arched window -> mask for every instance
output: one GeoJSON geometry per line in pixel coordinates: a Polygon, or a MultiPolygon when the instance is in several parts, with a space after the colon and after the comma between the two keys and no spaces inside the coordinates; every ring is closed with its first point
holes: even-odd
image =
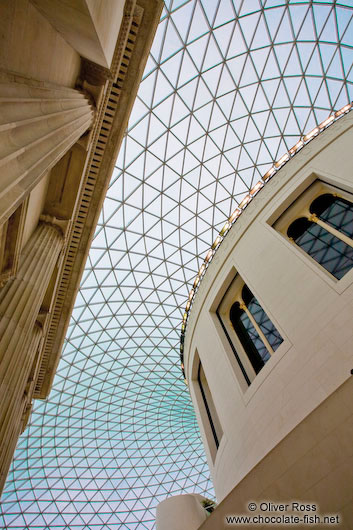
{"type": "Polygon", "coordinates": [[[353,266],[353,204],[345,199],[334,195],[335,194],[326,193],[318,197],[311,203],[307,217],[301,217],[292,222],[288,229],[287,234],[289,238],[293,241],[337,279],[341,279],[353,266]]]}
{"type": "Polygon", "coordinates": [[[254,369],[257,374],[283,341],[279,332],[271,321],[266,313],[248,287],[244,284],[239,299],[232,306],[230,310],[230,319],[234,329],[254,369]]]}

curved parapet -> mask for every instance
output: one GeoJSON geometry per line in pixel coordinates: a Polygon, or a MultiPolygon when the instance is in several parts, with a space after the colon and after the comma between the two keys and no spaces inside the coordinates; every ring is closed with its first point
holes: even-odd
{"type": "Polygon", "coordinates": [[[208,514],[203,505],[207,499],[198,494],[186,494],[169,497],[163,501],[157,506],[156,515],[156,526],[157,530],[197,530],[206,519],[208,514]]]}

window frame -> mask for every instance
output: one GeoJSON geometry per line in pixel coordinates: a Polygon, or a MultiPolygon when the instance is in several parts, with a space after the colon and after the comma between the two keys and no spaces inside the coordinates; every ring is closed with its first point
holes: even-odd
{"type": "Polygon", "coordinates": [[[340,187],[335,183],[328,183],[321,179],[316,175],[312,175],[313,179],[308,184],[288,205],[282,213],[276,217],[273,214],[267,223],[270,229],[274,229],[276,233],[280,235],[297,255],[301,256],[306,264],[310,268],[314,270],[330,284],[338,293],[342,293],[351,283],[353,279],[353,268],[342,277],[339,280],[295,242],[290,240],[287,234],[288,229],[293,222],[301,217],[307,217],[311,205],[315,199],[327,193],[335,195],[353,204],[353,189],[352,193],[340,187]]]}
{"type": "Polygon", "coordinates": [[[266,307],[253,290],[237,271],[235,272],[233,278],[230,282],[227,288],[215,311],[219,323],[230,345],[236,361],[240,369],[246,383],[245,391],[252,387],[254,380],[257,379],[267,365],[272,364],[273,358],[277,358],[286,347],[284,349],[282,345],[286,343],[286,337],[281,328],[266,307]],[[272,354],[270,352],[270,358],[265,362],[257,373],[249,357],[249,356],[231,322],[230,313],[231,309],[241,294],[245,285],[246,285],[256,299],[263,310],[280,335],[282,339],[281,343],[272,354]]]}
{"type": "Polygon", "coordinates": [[[205,436],[212,463],[214,464],[217,455],[224,435],[224,433],[220,419],[211,392],[203,365],[197,350],[196,349],[194,356],[192,374],[192,385],[194,391],[203,432],[205,436]],[[199,381],[200,369],[202,369],[204,378],[205,381],[199,381]]]}

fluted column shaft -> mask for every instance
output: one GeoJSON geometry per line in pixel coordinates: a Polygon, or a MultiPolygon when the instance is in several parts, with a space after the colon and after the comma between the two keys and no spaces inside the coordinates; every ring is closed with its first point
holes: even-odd
{"type": "Polygon", "coordinates": [[[30,351],[35,350],[34,359],[27,382],[23,398],[23,411],[21,419],[20,434],[25,430],[31,412],[34,392],[37,382],[38,375],[41,362],[42,352],[42,339],[44,338],[45,332],[41,324],[37,321],[34,329],[32,333],[32,337],[33,343],[30,347],[30,351]]]}
{"type": "Polygon", "coordinates": [[[23,410],[25,389],[34,361],[40,338],[40,330],[36,324],[36,320],[48,285],[64,241],[63,236],[59,228],[47,223],[41,223],[37,228],[27,244],[21,257],[21,263],[16,278],[10,281],[0,292],[0,492],[5,481],[13,450],[16,444],[13,440],[19,433],[23,410]]]}
{"type": "Polygon", "coordinates": [[[94,110],[90,101],[85,95],[76,90],[68,88],[49,88],[37,87],[19,83],[0,84],[0,226],[10,216],[47,171],[56,163],[92,124],[94,116],[94,110]]]}
{"type": "MultiPolygon", "coordinates": [[[[27,396],[25,391],[23,395],[18,394],[14,399],[13,404],[13,410],[16,411],[13,415],[12,421],[8,426],[8,430],[6,433],[6,445],[4,448],[3,459],[4,465],[2,470],[1,468],[0,487],[0,495],[4,486],[6,479],[12,460],[19,436],[24,429],[23,425],[24,425],[23,419],[26,414],[26,410],[30,403],[29,396],[27,396]]],[[[29,356],[31,356],[31,352],[36,352],[42,336],[42,331],[39,326],[35,326],[30,337],[27,351],[29,356]]]]}

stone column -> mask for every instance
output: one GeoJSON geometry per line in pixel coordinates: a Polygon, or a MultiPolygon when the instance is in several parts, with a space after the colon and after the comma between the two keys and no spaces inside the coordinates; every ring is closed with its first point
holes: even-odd
{"type": "MultiPolygon", "coordinates": [[[[13,415],[12,421],[8,425],[8,431],[6,431],[4,453],[0,460],[4,462],[3,469],[1,466],[0,487],[0,494],[1,494],[12,460],[16,447],[19,436],[23,431],[26,424],[24,419],[28,420],[31,408],[26,389],[23,395],[14,396],[13,409],[16,411],[13,415]]],[[[27,350],[28,356],[30,358],[32,352],[38,352],[38,348],[42,335],[42,329],[37,325],[34,326],[27,350]]]]}
{"type": "Polygon", "coordinates": [[[0,292],[0,493],[3,487],[16,443],[21,427],[26,387],[35,358],[41,336],[41,331],[36,322],[44,296],[64,241],[63,235],[60,228],[50,223],[40,223],[24,249],[17,276],[6,284],[0,292]]]}
{"type": "Polygon", "coordinates": [[[25,83],[0,83],[0,225],[7,220],[47,171],[53,167],[56,163],[93,123],[94,110],[89,98],[77,90],[66,88],[48,88],[32,86],[25,83]]]}
{"type": "Polygon", "coordinates": [[[29,350],[31,353],[34,352],[34,360],[30,370],[29,378],[28,378],[23,396],[22,397],[22,402],[21,406],[22,414],[21,418],[19,418],[20,428],[20,433],[22,433],[27,425],[30,413],[32,409],[32,401],[33,393],[35,385],[35,375],[38,371],[38,367],[39,367],[41,350],[40,346],[43,335],[43,331],[41,327],[37,321],[33,330],[30,344],[29,345],[29,350]]]}

